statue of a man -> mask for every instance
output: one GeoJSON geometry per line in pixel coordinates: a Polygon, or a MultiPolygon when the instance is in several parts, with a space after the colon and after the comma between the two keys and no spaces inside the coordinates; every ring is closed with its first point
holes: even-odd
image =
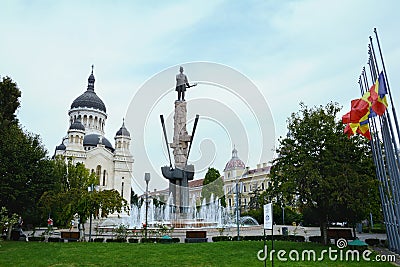
{"type": "Polygon", "coordinates": [[[176,90],[178,93],[178,101],[181,101],[181,97],[183,102],[184,100],[185,102],[185,94],[186,88],[192,87],[189,84],[187,76],[184,74],[183,73],[184,70],[182,66],[180,68],[180,73],[176,75],[176,90]]]}

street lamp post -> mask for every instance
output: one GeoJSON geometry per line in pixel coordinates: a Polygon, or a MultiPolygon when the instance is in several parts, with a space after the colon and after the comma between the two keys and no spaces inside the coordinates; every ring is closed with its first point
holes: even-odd
{"type": "MultiPolygon", "coordinates": [[[[90,208],[90,215],[89,230],[89,242],[91,242],[92,225],[92,206],[88,207],[90,208]]],[[[88,192],[91,193],[94,191],[94,184],[90,184],[92,185],[88,187],[88,192]]]]}
{"type": "Polygon", "coordinates": [[[147,235],[148,219],[148,186],[150,179],[150,173],[145,173],[146,190],[146,198],[145,215],[145,237],[147,240],[147,235]]]}
{"type": "Polygon", "coordinates": [[[240,182],[240,187],[237,179],[236,181],[236,212],[237,230],[237,239],[239,242],[240,238],[239,236],[240,232],[239,224],[240,218],[240,212],[239,207],[240,209],[239,200],[239,191],[240,191],[242,186],[242,182],[240,182]]]}
{"type": "MultiPolygon", "coordinates": [[[[89,227],[89,242],[91,242],[92,230],[92,215],[93,217],[92,211],[92,207],[93,209],[92,203],[89,204],[91,204],[90,208],[90,212],[89,227]]],[[[94,184],[91,184],[88,188],[88,192],[92,194],[95,190],[98,191],[99,191],[99,187],[98,186],[94,186],[94,184]]]]}

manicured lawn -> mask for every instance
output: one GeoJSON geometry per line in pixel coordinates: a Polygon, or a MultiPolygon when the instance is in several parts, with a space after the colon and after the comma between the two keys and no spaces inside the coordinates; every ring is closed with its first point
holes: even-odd
{"type": "MultiPolygon", "coordinates": [[[[196,244],[144,244],[114,243],[55,243],[33,242],[5,242],[0,242],[0,266],[246,266],[264,266],[263,262],[257,259],[257,252],[263,248],[263,242],[255,241],[202,243],[196,244]]],[[[275,259],[275,266],[392,266],[390,263],[332,261],[326,256],[323,262],[302,261],[294,262],[281,262],[275,259]]],[[[298,251],[314,249],[318,253],[327,248],[316,244],[275,241],[275,250],[283,249],[287,251],[294,249],[298,251]]],[[[269,251],[271,247],[271,243],[267,241],[269,251]]],[[[271,266],[271,262],[267,260],[267,266],[271,266]]],[[[374,254],[369,257],[374,260],[374,254]]]]}

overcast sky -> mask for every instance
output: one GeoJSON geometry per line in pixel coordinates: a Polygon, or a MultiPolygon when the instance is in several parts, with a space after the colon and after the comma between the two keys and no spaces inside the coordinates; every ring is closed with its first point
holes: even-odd
{"type": "MultiPolygon", "coordinates": [[[[150,171],[155,176],[161,165],[168,164],[158,119],[159,113],[171,117],[175,95],[173,78],[183,64],[190,81],[199,81],[199,85],[187,93],[188,109],[207,116],[199,122],[191,161],[198,161],[201,171],[196,178],[201,178],[206,167],[211,166],[223,171],[224,165],[230,158],[233,144],[239,151],[239,155],[248,167],[255,168],[256,164],[271,160],[271,153],[264,154],[256,148],[271,150],[269,146],[263,148],[260,144],[275,144],[278,137],[286,134],[286,119],[299,108],[300,100],[309,106],[324,105],[331,101],[337,102],[344,107],[343,114],[349,109],[350,100],[359,97],[358,77],[367,60],[367,44],[375,26],[378,30],[394,100],[398,102],[400,83],[400,42],[400,1],[327,1],[315,0],[293,1],[155,1],[44,1],[6,1],[1,2],[0,17],[1,32],[0,53],[0,76],[9,76],[16,81],[22,92],[21,105],[18,114],[21,123],[27,131],[39,134],[51,157],[68,128],[68,111],[73,100],[86,90],[91,64],[95,65],[95,91],[107,107],[106,137],[113,143],[115,134],[121,125],[123,116],[128,118],[127,125],[133,138],[131,150],[135,159],[134,174],[139,186],[143,184],[143,172],[150,171]],[[273,121],[260,126],[260,122],[250,122],[256,117],[262,120],[262,116],[254,105],[247,102],[243,92],[235,94],[227,88],[201,83],[203,73],[190,62],[207,62],[221,64],[247,77],[261,92],[265,100],[259,102],[272,112],[273,121]],[[165,85],[165,94],[152,96],[156,92],[146,89],[151,102],[153,97],[161,101],[152,103],[151,110],[143,110],[131,115],[128,110],[137,112],[130,105],[136,101],[147,101],[137,95],[147,82],[163,71],[171,76],[171,83],[165,85]],[[223,105],[227,110],[219,110],[211,105],[200,104],[204,110],[195,108],[196,98],[223,105]],[[275,136],[261,136],[252,129],[257,126],[274,128],[275,136]],[[138,127],[136,118],[146,116],[145,132],[135,132],[138,127]],[[137,142],[144,142],[146,156],[134,149],[140,146],[137,142]],[[246,138],[234,137],[235,129],[246,134],[246,138]],[[150,161],[154,170],[148,170],[144,161],[150,161]]],[[[170,140],[172,138],[172,119],[167,126],[170,140]]],[[[152,187],[161,189],[161,182],[155,182],[152,187]]]]}

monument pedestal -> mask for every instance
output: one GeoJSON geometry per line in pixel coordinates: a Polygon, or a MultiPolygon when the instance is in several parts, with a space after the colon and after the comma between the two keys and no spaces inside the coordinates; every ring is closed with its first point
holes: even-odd
{"type": "Polygon", "coordinates": [[[187,131],[186,127],[187,117],[187,106],[185,101],[175,101],[174,125],[174,129],[173,142],[169,145],[173,150],[174,159],[175,163],[175,168],[183,171],[183,176],[180,180],[177,176],[175,180],[170,180],[169,189],[173,196],[174,204],[181,213],[186,213],[189,206],[189,197],[188,178],[185,174],[185,169],[187,164],[188,148],[191,138],[187,131]]]}

